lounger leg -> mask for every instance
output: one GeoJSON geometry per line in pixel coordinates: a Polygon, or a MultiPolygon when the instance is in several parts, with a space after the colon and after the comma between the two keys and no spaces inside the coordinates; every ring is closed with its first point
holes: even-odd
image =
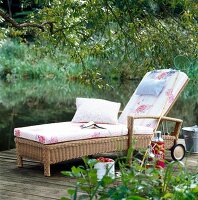
{"type": "Polygon", "coordinates": [[[21,155],[20,157],[19,144],[17,138],[15,138],[16,148],[16,160],[17,158],[16,163],[18,167],[23,167],[23,160],[21,155]]]}
{"type": "Polygon", "coordinates": [[[51,176],[50,169],[50,164],[46,163],[44,163],[44,176],[51,176]]]}
{"type": "Polygon", "coordinates": [[[19,167],[23,167],[23,161],[22,156],[17,155],[17,166],[19,167]]]}
{"type": "Polygon", "coordinates": [[[50,151],[48,149],[44,149],[43,153],[43,157],[44,169],[44,175],[47,176],[51,176],[50,169],[50,151]]]}
{"type": "Polygon", "coordinates": [[[127,118],[128,134],[128,152],[129,156],[128,154],[129,158],[128,163],[130,167],[132,164],[132,158],[133,154],[132,150],[133,146],[132,139],[134,128],[133,129],[134,125],[134,119],[133,117],[129,117],[127,118]]]}

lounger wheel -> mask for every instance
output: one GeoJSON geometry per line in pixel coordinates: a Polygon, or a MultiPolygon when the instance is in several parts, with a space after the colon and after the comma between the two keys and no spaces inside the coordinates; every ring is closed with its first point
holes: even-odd
{"type": "Polygon", "coordinates": [[[180,161],[184,158],[185,154],[185,149],[184,145],[180,144],[178,144],[174,145],[171,149],[171,155],[172,159],[176,161],[180,161]]]}

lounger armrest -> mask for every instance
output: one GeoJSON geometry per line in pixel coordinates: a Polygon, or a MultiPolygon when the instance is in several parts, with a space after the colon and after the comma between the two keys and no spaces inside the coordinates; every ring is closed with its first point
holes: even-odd
{"type": "Polygon", "coordinates": [[[134,120],[143,119],[158,119],[161,117],[159,116],[128,116],[127,119],[127,124],[129,132],[129,133],[133,134],[133,132],[134,120]]]}
{"type": "Polygon", "coordinates": [[[161,118],[163,120],[175,122],[183,123],[183,120],[177,118],[173,118],[164,116],[161,118]]]}
{"type": "Polygon", "coordinates": [[[150,119],[148,118],[154,119],[158,119],[161,117],[159,116],[128,116],[128,118],[139,119],[150,119]]]}
{"type": "MultiPolygon", "coordinates": [[[[134,125],[134,120],[143,119],[158,119],[161,117],[159,116],[128,116],[128,120],[127,122],[129,138],[129,142],[131,142],[133,133],[134,125]]],[[[168,121],[175,122],[175,124],[174,131],[170,134],[176,137],[176,140],[179,136],[180,131],[183,121],[180,119],[174,118],[163,116],[160,121],[168,121]]]]}
{"type": "Polygon", "coordinates": [[[171,134],[171,135],[176,137],[176,139],[178,139],[180,132],[180,130],[182,126],[183,120],[175,118],[168,117],[164,116],[165,117],[162,117],[161,121],[166,121],[175,122],[175,125],[174,130],[171,134]]]}
{"type": "Polygon", "coordinates": [[[134,133],[134,120],[141,119],[150,119],[148,118],[153,119],[158,119],[161,117],[157,116],[128,116],[127,119],[128,135],[128,145],[130,146],[132,141],[132,137],[134,133]]]}

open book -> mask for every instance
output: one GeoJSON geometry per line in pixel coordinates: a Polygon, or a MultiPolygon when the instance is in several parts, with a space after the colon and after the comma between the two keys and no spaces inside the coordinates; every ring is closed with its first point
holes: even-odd
{"type": "Polygon", "coordinates": [[[89,128],[90,129],[94,128],[107,129],[98,125],[93,121],[91,121],[89,122],[81,125],[82,130],[84,128],[89,128]]]}

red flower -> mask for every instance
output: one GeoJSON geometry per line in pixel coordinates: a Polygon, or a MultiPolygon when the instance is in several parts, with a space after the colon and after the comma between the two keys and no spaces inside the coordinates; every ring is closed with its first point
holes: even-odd
{"type": "Polygon", "coordinates": [[[173,89],[168,89],[166,92],[167,97],[168,95],[168,99],[169,103],[172,103],[174,100],[173,89]]]}
{"type": "Polygon", "coordinates": [[[145,112],[147,110],[151,107],[153,106],[151,105],[141,105],[137,107],[135,111],[137,113],[145,112]]]}
{"type": "Polygon", "coordinates": [[[167,76],[167,72],[163,72],[157,76],[157,80],[158,78],[159,80],[165,78],[167,76]]]}
{"type": "Polygon", "coordinates": [[[14,135],[18,137],[20,137],[21,132],[20,131],[19,129],[15,129],[14,131],[14,135]]]}
{"type": "Polygon", "coordinates": [[[38,141],[41,143],[45,143],[45,137],[43,136],[38,135],[37,138],[38,136],[38,141]]]}

